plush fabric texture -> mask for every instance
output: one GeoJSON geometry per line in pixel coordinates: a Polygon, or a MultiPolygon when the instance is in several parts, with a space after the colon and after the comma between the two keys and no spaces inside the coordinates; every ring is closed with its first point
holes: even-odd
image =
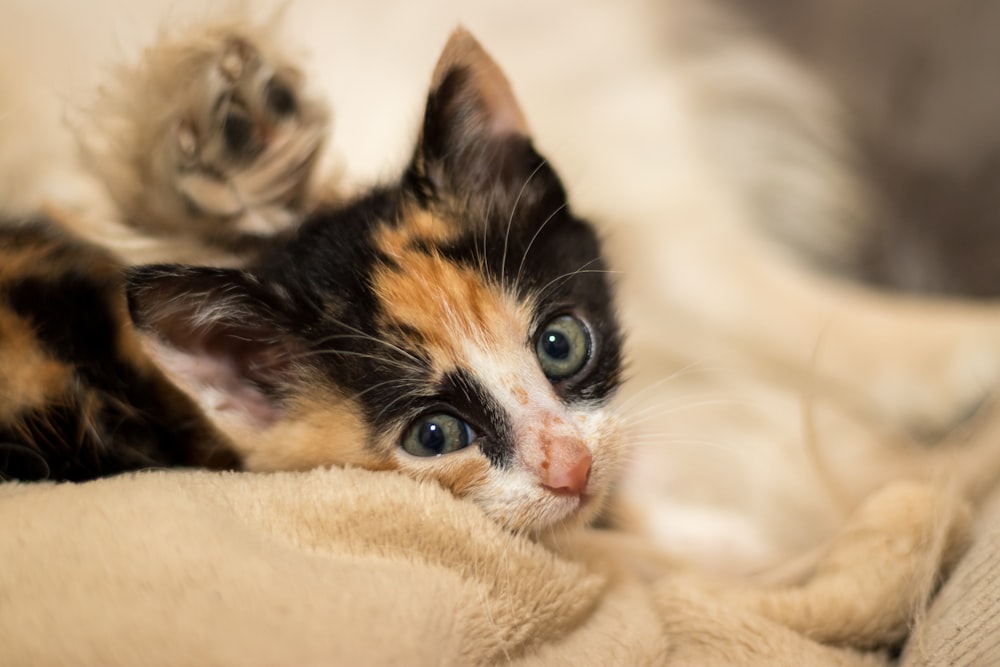
{"type": "Polygon", "coordinates": [[[476,665],[480,664],[569,665],[739,664],[744,665],[886,665],[886,656],[823,646],[759,614],[740,609],[683,575],[642,579],[626,563],[629,539],[612,533],[581,531],[565,535],[548,546],[502,531],[472,504],[458,501],[441,489],[390,473],[334,469],[267,475],[190,472],[147,472],[81,484],[3,485],[0,496],[0,665],[476,665]]]}
{"type": "Polygon", "coordinates": [[[1000,492],[995,492],[981,510],[977,523],[973,544],[941,591],[923,622],[915,630],[908,644],[901,667],[964,667],[1000,665],[1000,551],[1000,492]]]}

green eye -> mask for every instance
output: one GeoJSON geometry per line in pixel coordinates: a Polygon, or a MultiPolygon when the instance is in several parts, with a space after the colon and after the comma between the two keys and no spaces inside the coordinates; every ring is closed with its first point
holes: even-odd
{"type": "Polygon", "coordinates": [[[451,415],[443,413],[425,415],[413,422],[404,435],[402,446],[405,451],[415,456],[426,457],[438,456],[459,450],[469,445],[475,438],[475,434],[467,423],[451,415]]]}
{"type": "Polygon", "coordinates": [[[590,356],[592,346],[590,332],[583,322],[573,316],[565,315],[554,318],[542,328],[536,344],[536,353],[544,373],[553,382],[567,379],[578,373],[586,364],[590,356]]]}

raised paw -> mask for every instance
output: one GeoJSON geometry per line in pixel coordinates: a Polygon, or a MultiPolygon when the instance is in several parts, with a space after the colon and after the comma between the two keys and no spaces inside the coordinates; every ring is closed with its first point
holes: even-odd
{"type": "Polygon", "coordinates": [[[90,167],[101,176],[127,224],[157,235],[180,235],[237,252],[249,240],[267,237],[295,224],[309,203],[310,185],[317,159],[327,134],[329,115],[325,103],[309,94],[301,69],[280,49],[273,27],[234,22],[206,26],[162,39],[146,50],[137,65],[122,68],[114,84],[106,89],[92,110],[89,126],[81,138],[90,167]]]}

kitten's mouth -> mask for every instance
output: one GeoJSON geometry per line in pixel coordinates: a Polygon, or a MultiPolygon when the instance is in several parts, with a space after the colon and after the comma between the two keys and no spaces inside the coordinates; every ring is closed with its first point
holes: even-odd
{"type": "Polygon", "coordinates": [[[551,522],[551,526],[573,520],[585,512],[592,503],[594,497],[591,493],[571,494],[564,494],[552,493],[559,502],[559,516],[551,522]]]}
{"type": "Polygon", "coordinates": [[[577,505],[576,510],[579,510],[585,507],[592,501],[593,497],[592,495],[587,493],[583,493],[577,497],[578,502],[577,505]]]}

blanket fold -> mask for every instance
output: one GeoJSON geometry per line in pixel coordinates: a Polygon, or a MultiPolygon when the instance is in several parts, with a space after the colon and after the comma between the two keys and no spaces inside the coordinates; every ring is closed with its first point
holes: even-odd
{"type": "Polygon", "coordinates": [[[460,501],[438,487],[395,474],[336,468],[299,473],[254,474],[189,471],[154,471],[76,484],[0,484],[0,665],[486,665],[647,665],[680,664],[843,665],[884,664],[884,656],[821,645],[757,614],[728,607],[679,574],[650,582],[622,564],[616,535],[595,530],[565,535],[547,545],[502,530],[472,504],[460,501]]]}

